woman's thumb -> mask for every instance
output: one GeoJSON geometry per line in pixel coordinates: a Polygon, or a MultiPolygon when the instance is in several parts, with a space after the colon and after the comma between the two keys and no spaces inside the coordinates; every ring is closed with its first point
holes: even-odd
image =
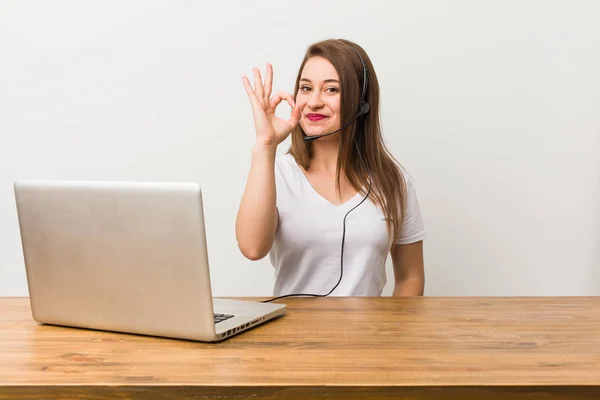
{"type": "Polygon", "coordinates": [[[296,103],[291,112],[290,123],[294,126],[298,123],[301,117],[301,113],[304,106],[304,104],[296,103]]]}

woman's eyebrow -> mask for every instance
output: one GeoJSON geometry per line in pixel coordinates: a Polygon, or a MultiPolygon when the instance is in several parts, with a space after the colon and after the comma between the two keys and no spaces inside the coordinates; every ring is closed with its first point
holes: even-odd
{"type": "MultiPolygon", "coordinates": [[[[339,83],[339,80],[335,79],[327,79],[322,82],[329,83],[339,83]]],[[[312,83],[309,79],[305,78],[303,78],[299,80],[301,81],[305,81],[311,83],[312,83]]]]}

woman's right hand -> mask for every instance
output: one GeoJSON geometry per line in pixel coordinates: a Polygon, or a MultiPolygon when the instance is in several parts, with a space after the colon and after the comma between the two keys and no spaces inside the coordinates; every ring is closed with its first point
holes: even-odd
{"type": "Polygon", "coordinates": [[[265,84],[263,85],[260,73],[257,68],[253,68],[255,84],[254,89],[251,86],[247,77],[242,78],[247,93],[253,110],[257,144],[273,146],[275,147],[286,139],[294,128],[299,122],[301,114],[301,105],[295,103],[293,96],[289,93],[283,92],[279,92],[270,99],[273,79],[273,70],[271,65],[267,63],[265,84]],[[277,107],[284,99],[292,108],[290,119],[287,121],[276,116],[275,111],[277,107]]]}

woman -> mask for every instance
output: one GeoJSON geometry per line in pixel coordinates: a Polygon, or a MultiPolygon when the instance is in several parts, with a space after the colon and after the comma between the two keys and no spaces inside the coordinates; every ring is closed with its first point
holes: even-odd
{"type": "Polygon", "coordinates": [[[379,124],[379,88],[376,75],[368,56],[361,47],[350,41],[333,39],[316,43],[309,47],[298,73],[294,94],[279,92],[272,97],[273,67],[267,63],[264,85],[260,72],[254,68],[254,89],[246,77],[242,78],[253,110],[256,139],[248,178],[236,221],[236,235],[239,248],[248,259],[257,260],[269,255],[275,270],[274,295],[279,298],[294,295],[380,296],[386,282],[385,260],[391,252],[395,281],[393,296],[422,296],[424,289],[423,241],[425,234],[414,187],[409,174],[397,164],[384,145],[379,124]],[[291,118],[286,121],[275,116],[275,109],[284,100],[292,106],[291,118]],[[292,145],[286,154],[277,157],[276,147],[291,134],[292,145]]]}

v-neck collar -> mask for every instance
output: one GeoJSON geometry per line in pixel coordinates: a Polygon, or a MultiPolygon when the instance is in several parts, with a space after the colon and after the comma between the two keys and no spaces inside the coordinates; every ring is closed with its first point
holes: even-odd
{"type": "Polygon", "coordinates": [[[356,194],[349,199],[344,202],[339,204],[335,204],[330,201],[320,194],[314,187],[305,174],[303,170],[300,165],[296,161],[292,154],[287,154],[293,164],[296,168],[302,179],[304,184],[308,186],[310,192],[312,192],[314,197],[315,197],[320,201],[335,209],[341,209],[347,206],[355,203],[357,198],[361,198],[362,199],[360,190],[356,194]]]}

